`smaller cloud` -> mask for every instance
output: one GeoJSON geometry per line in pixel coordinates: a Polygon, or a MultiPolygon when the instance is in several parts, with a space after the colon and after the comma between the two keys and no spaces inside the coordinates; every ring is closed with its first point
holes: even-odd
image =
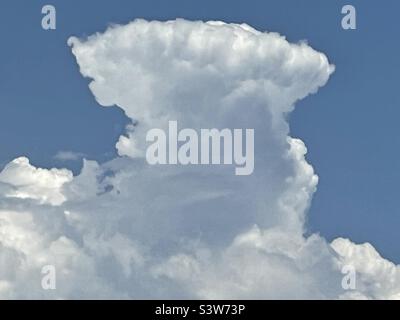
{"type": "Polygon", "coordinates": [[[76,152],[70,151],[59,151],[54,157],[54,159],[61,161],[78,161],[87,156],[83,153],[76,152]]]}
{"type": "Polygon", "coordinates": [[[63,185],[72,181],[73,177],[72,172],[66,169],[47,169],[37,168],[30,164],[29,158],[24,157],[20,157],[9,163],[0,173],[0,190],[6,188],[5,197],[10,198],[29,199],[38,200],[42,204],[50,204],[54,206],[61,205],[66,199],[63,193],[63,185]]]}

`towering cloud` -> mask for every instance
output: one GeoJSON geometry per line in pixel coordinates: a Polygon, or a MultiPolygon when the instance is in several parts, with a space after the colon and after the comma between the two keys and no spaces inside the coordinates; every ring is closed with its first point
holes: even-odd
{"type": "Polygon", "coordinates": [[[104,33],[91,36],[87,39],[69,38],[69,42],[83,76],[90,78],[90,89],[100,106],[120,106],[132,122],[116,144],[120,157],[102,165],[85,160],[81,174],[74,177],[66,170],[35,169],[26,159],[14,160],[0,175],[0,261],[8,261],[0,272],[0,297],[100,298],[397,298],[400,290],[398,267],[380,257],[370,245],[356,245],[348,240],[337,239],[331,245],[318,235],[305,236],[304,220],[319,180],[305,159],[306,147],[301,140],[290,137],[286,117],[293,109],[295,103],[325,85],[334,69],[325,56],[304,43],[291,44],[277,33],[260,32],[247,25],[228,24],[221,22],[193,22],[182,20],[159,22],[137,20],[124,26],[113,26],[104,33]],[[147,130],[154,128],[166,129],[171,119],[186,128],[250,128],[255,130],[255,167],[252,176],[235,176],[230,165],[216,166],[148,165],[145,158],[147,130]],[[57,291],[43,291],[40,285],[41,268],[49,263],[57,269],[57,291]],[[357,271],[356,290],[346,291],[342,288],[342,268],[352,264],[357,271]]]}

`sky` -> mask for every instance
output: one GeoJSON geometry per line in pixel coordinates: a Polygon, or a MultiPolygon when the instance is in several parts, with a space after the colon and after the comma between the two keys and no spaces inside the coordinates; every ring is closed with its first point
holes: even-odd
{"type": "Polygon", "coordinates": [[[325,54],[336,69],[327,83],[314,94],[296,103],[296,108],[288,117],[291,137],[303,139],[308,151],[306,158],[319,177],[319,183],[306,219],[307,234],[318,233],[329,241],[339,237],[349,238],[356,243],[370,242],[383,257],[396,263],[400,263],[400,253],[397,245],[400,241],[397,187],[400,176],[399,149],[397,123],[399,115],[398,77],[400,46],[396,40],[397,20],[400,2],[393,0],[383,2],[373,1],[268,0],[239,2],[233,1],[97,1],[85,0],[75,4],[67,1],[5,1],[0,4],[0,35],[3,44],[0,53],[0,162],[1,166],[20,156],[27,156],[34,166],[46,168],[67,168],[78,174],[82,166],[81,157],[103,163],[117,157],[115,144],[129,122],[122,109],[117,107],[101,108],[88,88],[89,80],[83,77],[67,43],[69,36],[82,38],[97,32],[104,32],[109,25],[127,23],[137,18],[163,21],[178,18],[207,21],[216,20],[232,23],[245,23],[261,31],[278,32],[294,43],[305,40],[312,48],[325,54]],[[45,32],[41,27],[41,7],[49,2],[57,8],[57,30],[45,32]],[[357,30],[342,30],[341,25],[341,7],[350,2],[357,10],[357,30]],[[56,154],[63,151],[79,153],[78,160],[62,159],[56,154]]]}

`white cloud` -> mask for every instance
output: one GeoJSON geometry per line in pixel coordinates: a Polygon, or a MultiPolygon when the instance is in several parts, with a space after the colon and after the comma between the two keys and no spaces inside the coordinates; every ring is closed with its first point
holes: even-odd
{"type": "MultiPolygon", "coordinates": [[[[340,262],[344,265],[352,265],[357,272],[359,289],[357,294],[360,298],[393,299],[400,299],[400,266],[397,265],[381,257],[374,247],[368,243],[360,245],[356,245],[348,239],[339,238],[334,240],[331,245],[340,256],[340,262]]],[[[348,298],[349,293],[343,297],[348,298]]],[[[350,293],[350,298],[353,293],[350,293]]]]}
{"type": "Polygon", "coordinates": [[[317,52],[305,44],[290,44],[281,35],[274,33],[262,33],[246,25],[225,24],[220,22],[189,22],[182,20],[172,21],[164,23],[137,20],[127,26],[111,28],[100,37],[93,36],[83,43],[78,39],[73,37],[68,40],[76,57],[83,75],[95,79],[90,84],[90,88],[99,103],[104,106],[116,105],[123,109],[129,118],[137,120],[139,124],[136,128],[130,126],[126,137],[122,136],[117,146],[120,155],[143,154],[143,136],[149,127],[158,127],[165,128],[168,120],[176,120],[189,127],[213,126],[256,125],[254,114],[256,110],[262,111],[266,118],[262,124],[269,118],[276,125],[287,126],[282,120],[283,113],[291,111],[296,100],[301,99],[325,84],[334,68],[323,54],[317,52]],[[239,117],[234,111],[248,114],[247,118],[239,117]]]}
{"type": "Polygon", "coordinates": [[[77,152],[69,151],[60,151],[55,154],[54,159],[61,161],[76,161],[80,160],[86,156],[84,155],[86,154],[77,152]]]}
{"type": "Polygon", "coordinates": [[[292,45],[277,33],[262,33],[246,25],[184,21],[152,22],[137,20],[125,26],[116,26],[82,41],[72,37],[69,41],[83,75],[92,79],[89,87],[97,101],[104,106],[118,105],[133,122],[116,146],[121,156],[103,165],[85,160],[81,175],[73,178],[68,171],[36,169],[25,158],[14,161],[1,173],[0,198],[0,261],[8,261],[0,273],[0,297],[100,298],[395,298],[399,295],[398,267],[380,257],[371,246],[354,244],[347,240],[339,239],[330,244],[318,235],[304,236],[305,216],[319,180],[305,159],[306,147],[301,140],[290,137],[286,117],[296,102],[325,85],[334,68],[325,56],[304,43],[292,45]],[[169,120],[176,120],[185,128],[254,128],[256,133],[255,150],[255,172],[252,176],[236,177],[230,167],[148,166],[144,158],[145,134],[150,127],[166,128],[169,120]],[[40,266],[54,263],[59,275],[56,292],[44,292],[40,287],[40,266]],[[360,275],[357,279],[357,291],[345,292],[341,287],[341,267],[353,263],[360,275]]]}
{"type": "Polygon", "coordinates": [[[66,199],[62,192],[62,188],[65,183],[72,181],[73,176],[69,170],[63,169],[51,169],[51,170],[36,168],[29,163],[29,159],[22,157],[9,163],[0,174],[0,183],[6,184],[9,188],[4,195],[11,198],[30,199],[38,200],[43,204],[48,203],[54,205],[61,205],[66,199]]]}

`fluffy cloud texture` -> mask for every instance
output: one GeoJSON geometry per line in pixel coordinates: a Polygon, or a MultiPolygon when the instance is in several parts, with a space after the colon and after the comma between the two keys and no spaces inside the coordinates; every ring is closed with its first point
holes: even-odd
{"type": "Polygon", "coordinates": [[[90,78],[90,90],[101,106],[119,106],[132,122],[116,144],[120,157],[101,165],[93,161],[84,161],[82,172],[74,178],[68,170],[50,170],[34,168],[25,157],[12,161],[0,174],[0,298],[225,298],[229,299],[328,298],[400,298],[399,267],[384,259],[369,244],[357,245],[348,240],[338,239],[330,244],[318,235],[304,236],[306,215],[319,180],[305,158],[307,149],[301,140],[290,137],[286,118],[297,102],[325,85],[334,69],[325,56],[304,43],[291,44],[277,33],[260,32],[247,25],[228,24],[221,22],[191,22],[183,20],[156,22],[137,20],[127,25],[110,27],[104,34],[95,34],[87,39],[69,38],[69,43],[83,76],[90,78]],[[255,132],[255,172],[250,176],[234,176],[231,166],[149,166],[144,157],[146,145],[145,136],[150,128],[167,128],[169,120],[176,120],[181,128],[253,128],[255,132]],[[46,291],[41,288],[41,267],[51,264],[57,269],[57,291],[46,291]],[[342,267],[352,265],[357,270],[356,289],[347,291],[342,288],[342,267]]]}
{"type": "Polygon", "coordinates": [[[17,159],[16,159],[7,165],[0,174],[0,183],[1,183],[9,187],[7,191],[3,192],[3,196],[10,198],[29,199],[37,200],[42,204],[61,205],[66,199],[61,190],[62,186],[66,183],[72,181],[72,173],[65,169],[60,170],[56,169],[46,170],[47,169],[36,168],[29,163],[29,159],[22,157],[17,159]]]}

